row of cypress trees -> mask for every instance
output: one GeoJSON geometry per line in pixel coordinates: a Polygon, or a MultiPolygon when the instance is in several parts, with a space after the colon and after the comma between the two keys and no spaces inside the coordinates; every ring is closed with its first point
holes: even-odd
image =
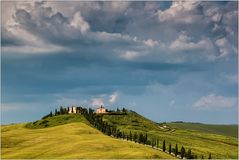
{"type": "MultiPolygon", "coordinates": [[[[147,133],[138,133],[136,132],[132,133],[131,131],[128,133],[121,131],[114,126],[110,125],[106,122],[102,120],[102,116],[94,114],[94,110],[90,108],[89,111],[90,112],[84,112],[84,114],[83,114],[88,121],[95,127],[101,131],[105,134],[112,137],[124,139],[128,141],[133,141],[136,143],[144,144],[146,145],[150,145],[154,148],[160,148],[159,145],[159,140],[157,139],[149,139],[147,133]]],[[[180,151],[178,150],[178,146],[176,143],[175,148],[174,147],[173,149],[171,144],[169,144],[168,151],[169,154],[174,153],[175,157],[176,156],[180,155],[181,158],[193,159],[197,159],[197,155],[196,154],[192,154],[191,149],[186,150],[184,147],[185,146],[182,146],[180,151]]],[[[165,140],[163,142],[162,149],[165,153],[166,151],[166,144],[165,140]]],[[[210,152],[208,159],[211,159],[211,154],[210,152]]]]}
{"type": "MultiPolygon", "coordinates": [[[[196,154],[192,154],[191,149],[188,149],[186,153],[186,148],[185,150],[184,146],[182,146],[180,151],[179,153],[178,146],[176,143],[175,148],[172,148],[172,146],[170,142],[168,149],[168,152],[169,154],[174,153],[175,156],[181,155],[180,156],[183,160],[183,158],[192,159],[196,159],[198,158],[196,154]]],[[[162,146],[164,153],[166,150],[166,143],[164,139],[163,144],[163,148],[162,146]]],[[[209,153],[208,159],[212,159],[211,153],[209,153]]],[[[204,156],[202,156],[201,159],[204,159],[204,156]]]]}

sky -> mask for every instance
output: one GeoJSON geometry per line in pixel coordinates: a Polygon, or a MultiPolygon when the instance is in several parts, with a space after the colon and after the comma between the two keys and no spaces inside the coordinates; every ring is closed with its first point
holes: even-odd
{"type": "Polygon", "coordinates": [[[96,108],[102,104],[109,109],[113,109],[125,107],[135,111],[156,122],[173,121],[180,121],[223,124],[237,124],[238,110],[238,22],[238,5],[236,1],[211,2],[189,1],[165,1],[134,2],[130,1],[116,2],[105,1],[97,2],[83,2],[75,1],[71,2],[57,1],[14,2],[6,1],[1,3],[1,112],[1,124],[25,122],[37,120],[60,106],[70,106],[75,105],[96,108]]]}

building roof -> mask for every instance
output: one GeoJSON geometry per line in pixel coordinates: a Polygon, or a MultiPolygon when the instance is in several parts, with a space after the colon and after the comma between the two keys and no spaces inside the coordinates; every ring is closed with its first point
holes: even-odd
{"type": "Polygon", "coordinates": [[[102,109],[100,108],[104,109],[103,108],[105,109],[105,106],[104,108],[102,105],[96,109],[102,109]]]}

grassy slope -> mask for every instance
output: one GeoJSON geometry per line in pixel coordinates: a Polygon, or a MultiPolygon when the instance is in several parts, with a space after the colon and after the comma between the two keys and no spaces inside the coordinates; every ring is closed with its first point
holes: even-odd
{"type": "Polygon", "coordinates": [[[16,159],[33,158],[44,158],[48,159],[53,158],[72,158],[70,159],[79,158],[139,158],[166,158],[170,159],[175,158],[163,152],[138,144],[117,139],[112,138],[103,134],[97,130],[87,125],[85,120],[82,116],[76,117],[74,115],[64,116],[58,116],[51,118],[52,122],[50,127],[45,128],[41,128],[41,124],[39,127],[41,129],[30,129],[25,127],[25,124],[17,124],[13,125],[1,126],[2,132],[2,139],[1,143],[2,147],[2,158],[12,158],[16,159]],[[67,124],[56,126],[56,125],[60,124],[58,120],[68,118],[69,125],[67,124]],[[72,122],[76,120],[78,122],[72,122]],[[72,120],[70,117],[72,116],[72,120]]]}
{"type": "Polygon", "coordinates": [[[190,130],[194,130],[207,133],[219,134],[227,136],[238,137],[238,125],[216,125],[210,124],[192,123],[166,123],[172,128],[181,129],[190,130]]]}
{"type": "Polygon", "coordinates": [[[188,149],[191,148],[193,153],[196,153],[200,158],[202,154],[206,158],[210,152],[214,158],[238,158],[238,139],[234,137],[222,135],[203,132],[203,131],[172,128],[170,125],[166,125],[167,127],[163,129],[163,125],[161,126],[141,116],[136,113],[131,112],[126,115],[120,115],[116,116],[108,115],[104,115],[104,120],[109,122],[110,124],[117,125],[120,129],[125,131],[129,133],[130,129],[133,132],[140,132],[144,131],[148,133],[149,137],[157,138],[161,141],[166,140],[167,147],[170,142],[174,148],[176,143],[178,144],[180,149],[182,145],[188,149]]]}
{"type": "Polygon", "coordinates": [[[27,123],[26,126],[28,128],[36,129],[37,128],[41,128],[52,127],[56,126],[70,123],[75,122],[83,122],[87,124],[89,124],[89,122],[81,115],[74,114],[71,114],[67,115],[60,115],[52,117],[48,117],[48,118],[41,120],[43,119],[33,122],[27,123]]]}

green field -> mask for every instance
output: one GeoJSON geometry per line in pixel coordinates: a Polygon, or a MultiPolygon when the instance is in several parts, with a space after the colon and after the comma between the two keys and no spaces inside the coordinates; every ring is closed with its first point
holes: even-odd
{"type": "Polygon", "coordinates": [[[162,145],[163,140],[166,140],[167,147],[171,143],[173,148],[177,142],[180,150],[182,145],[187,149],[191,149],[193,153],[197,154],[199,159],[203,155],[206,159],[211,152],[213,158],[223,158],[221,159],[229,158],[238,159],[238,138],[236,137],[237,133],[237,126],[215,125],[189,124],[173,123],[168,123],[158,124],[153,122],[134,112],[128,112],[127,115],[104,115],[103,118],[105,122],[106,120],[109,124],[117,126],[123,131],[127,133],[132,132],[147,132],[149,138],[159,139],[162,145]]]}
{"type": "Polygon", "coordinates": [[[38,122],[28,124],[26,129],[26,124],[18,124],[1,126],[2,137],[1,144],[1,153],[3,159],[23,159],[27,158],[30,159],[35,158],[39,159],[62,158],[69,158],[73,159],[78,158],[94,158],[98,159],[103,158],[137,158],[135,159],[158,158],[171,159],[175,157],[163,152],[142,145],[113,138],[105,135],[88,125],[89,124],[82,115],[61,115],[59,116],[51,117],[44,120],[36,121],[38,122]],[[37,128],[39,129],[32,129],[37,128]]]}
{"type": "Polygon", "coordinates": [[[220,125],[210,124],[192,123],[186,123],[170,122],[172,123],[167,123],[168,126],[172,128],[186,130],[195,130],[201,132],[216,134],[219,134],[227,136],[238,137],[238,125],[220,125]]]}

